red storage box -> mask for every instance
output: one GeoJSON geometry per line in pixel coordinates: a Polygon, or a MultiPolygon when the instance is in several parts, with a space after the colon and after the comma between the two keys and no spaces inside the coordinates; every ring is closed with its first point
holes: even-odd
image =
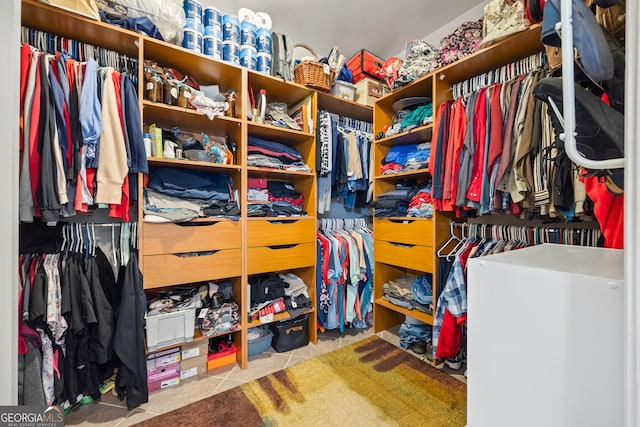
{"type": "Polygon", "coordinates": [[[367,77],[373,78],[379,80],[382,78],[376,72],[382,67],[384,60],[368,51],[366,49],[362,49],[353,56],[347,63],[347,67],[352,71],[354,84],[367,77]]]}
{"type": "Polygon", "coordinates": [[[230,346],[223,342],[220,344],[221,350],[215,353],[209,353],[208,356],[207,369],[211,370],[227,365],[231,364],[236,362],[236,354],[237,350],[235,344],[232,343],[230,346]]]}

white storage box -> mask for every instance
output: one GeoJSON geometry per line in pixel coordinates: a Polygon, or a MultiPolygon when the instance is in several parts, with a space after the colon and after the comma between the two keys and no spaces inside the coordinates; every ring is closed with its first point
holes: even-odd
{"type": "Polygon", "coordinates": [[[159,348],[192,341],[194,336],[195,322],[195,301],[189,305],[177,311],[155,315],[151,315],[145,316],[146,322],[146,333],[147,347],[148,351],[153,351],[159,348]]]}
{"type": "Polygon", "coordinates": [[[339,80],[337,80],[331,90],[331,94],[341,98],[353,101],[355,100],[356,89],[356,85],[354,84],[339,80]]]}

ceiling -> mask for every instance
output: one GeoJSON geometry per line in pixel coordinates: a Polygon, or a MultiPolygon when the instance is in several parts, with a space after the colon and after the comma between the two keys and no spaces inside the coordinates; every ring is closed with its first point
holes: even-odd
{"type": "MultiPolygon", "coordinates": [[[[263,11],[270,15],[273,25],[272,31],[283,33],[296,42],[306,44],[313,48],[320,57],[326,56],[335,45],[348,59],[360,49],[364,48],[384,59],[404,51],[407,41],[424,38],[484,1],[485,0],[397,0],[393,1],[349,0],[318,0],[314,1],[288,0],[229,0],[222,2],[214,0],[200,0],[204,7],[211,6],[218,8],[223,13],[237,14],[240,7],[248,8],[256,12],[263,11]]],[[[297,56],[306,55],[306,51],[298,47],[293,54],[297,56]]]]}

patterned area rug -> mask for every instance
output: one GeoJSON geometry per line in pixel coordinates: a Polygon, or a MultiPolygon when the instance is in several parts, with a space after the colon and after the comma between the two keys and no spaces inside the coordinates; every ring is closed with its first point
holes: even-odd
{"type": "Polygon", "coordinates": [[[464,426],[466,422],[466,385],[380,338],[375,336],[269,375],[135,425],[141,427],[186,425],[193,426],[339,426],[464,426]]]}

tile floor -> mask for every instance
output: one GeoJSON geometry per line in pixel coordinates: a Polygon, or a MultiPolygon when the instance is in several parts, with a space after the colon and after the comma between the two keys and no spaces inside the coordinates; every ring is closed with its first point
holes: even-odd
{"type": "MultiPolygon", "coordinates": [[[[138,422],[189,404],[263,376],[294,365],[371,336],[373,332],[372,327],[368,330],[347,330],[342,338],[338,330],[318,334],[318,345],[311,345],[285,353],[277,353],[271,348],[263,353],[250,357],[248,369],[243,371],[236,365],[222,367],[190,379],[178,385],[149,395],[149,402],[133,410],[128,410],[125,403],[112,394],[105,394],[99,402],[80,406],[65,416],[65,425],[94,426],[129,426],[138,422]]],[[[382,338],[397,346],[399,342],[398,327],[378,334],[382,338]]]]}

